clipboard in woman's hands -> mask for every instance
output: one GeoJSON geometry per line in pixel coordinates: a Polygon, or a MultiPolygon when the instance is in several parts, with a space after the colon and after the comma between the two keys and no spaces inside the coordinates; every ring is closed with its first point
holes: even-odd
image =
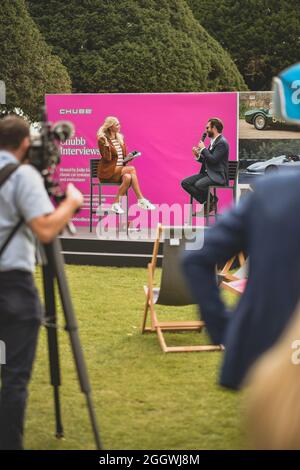
{"type": "Polygon", "coordinates": [[[124,158],[123,163],[124,164],[125,164],[130,161],[140,156],[141,154],[141,152],[135,150],[131,152],[127,155],[128,156],[124,158]]]}

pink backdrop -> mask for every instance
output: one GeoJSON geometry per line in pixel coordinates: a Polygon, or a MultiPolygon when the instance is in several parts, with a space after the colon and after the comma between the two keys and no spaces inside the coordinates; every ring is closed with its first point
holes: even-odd
{"type": "MultiPolygon", "coordinates": [[[[187,204],[189,197],[182,189],[180,183],[183,178],[199,172],[200,166],[194,159],[190,149],[200,140],[208,118],[216,116],[224,121],[224,135],[230,144],[230,159],[234,161],[237,157],[237,93],[182,93],[178,94],[90,94],[46,95],[46,104],[49,120],[53,122],[59,120],[68,120],[73,122],[76,130],[75,139],[71,144],[62,146],[62,162],[59,169],[59,177],[63,186],[69,181],[74,183],[85,195],[85,207],[75,218],[75,223],[87,226],[89,218],[88,210],[89,194],[89,159],[99,157],[95,134],[107,115],[117,116],[121,124],[121,131],[124,135],[128,151],[137,150],[142,151],[142,156],[136,159],[134,164],[137,170],[143,194],[155,204],[187,204]]],[[[220,204],[223,208],[231,203],[230,191],[222,191],[220,204]]],[[[130,204],[135,203],[134,193],[130,191],[130,204]]],[[[206,144],[210,143],[208,138],[206,144]]]]}

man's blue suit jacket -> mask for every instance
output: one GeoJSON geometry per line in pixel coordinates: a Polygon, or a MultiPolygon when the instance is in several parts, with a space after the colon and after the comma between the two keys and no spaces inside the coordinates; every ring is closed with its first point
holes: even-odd
{"type": "Polygon", "coordinates": [[[195,300],[199,304],[202,316],[214,344],[225,344],[225,352],[220,381],[222,385],[235,389],[240,387],[248,369],[260,355],[274,344],[283,331],[295,309],[300,293],[300,170],[292,174],[288,174],[266,177],[256,187],[254,192],[244,197],[237,206],[223,215],[213,228],[209,229],[202,248],[185,252],[183,260],[183,269],[195,300]],[[215,265],[224,263],[243,249],[249,256],[249,276],[247,286],[234,311],[226,311],[216,282],[215,265]]]}
{"type": "Polygon", "coordinates": [[[229,145],[227,141],[223,135],[219,135],[214,142],[211,149],[204,148],[196,160],[202,163],[200,174],[207,174],[215,184],[225,185],[228,184],[228,167],[229,149],[229,145]]]}

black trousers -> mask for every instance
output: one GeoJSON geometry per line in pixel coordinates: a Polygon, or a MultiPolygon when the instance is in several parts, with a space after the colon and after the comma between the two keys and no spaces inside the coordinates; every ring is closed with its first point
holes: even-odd
{"type": "Polygon", "coordinates": [[[5,343],[6,355],[6,363],[1,368],[0,411],[0,450],[23,449],[23,435],[25,411],[28,392],[27,389],[31,374],[37,344],[38,334],[42,316],[42,311],[36,288],[31,274],[20,271],[11,271],[7,272],[0,272],[0,340],[5,343]]]}
{"type": "Polygon", "coordinates": [[[209,186],[215,184],[209,176],[198,173],[198,174],[185,178],[181,183],[182,188],[191,195],[199,202],[203,204],[207,202],[207,195],[209,186]]]}

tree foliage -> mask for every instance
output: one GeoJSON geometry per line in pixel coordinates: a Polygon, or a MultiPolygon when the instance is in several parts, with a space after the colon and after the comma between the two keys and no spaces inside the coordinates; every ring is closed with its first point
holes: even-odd
{"type": "Polygon", "coordinates": [[[206,29],[231,55],[243,76],[249,88],[253,90],[270,90],[272,77],[277,75],[279,71],[299,60],[300,38],[300,1],[293,2],[289,0],[217,0],[187,0],[195,16],[206,29]]]}
{"type": "Polygon", "coordinates": [[[70,91],[71,84],[69,75],[60,58],[52,54],[51,49],[46,43],[34,22],[31,18],[26,7],[24,0],[16,0],[12,2],[8,0],[2,0],[0,11],[0,42],[1,46],[0,63],[0,79],[6,82],[7,104],[8,109],[19,107],[34,120],[38,117],[40,107],[44,102],[44,93],[61,92],[66,92],[70,91]]]}
{"type": "Polygon", "coordinates": [[[196,20],[187,4],[184,0],[87,0],[71,0],[66,3],[56,0],[43,1],[36,0],[28,2],[30,12],[46,39],[67,67],[72,79],[74,92],[139,92],[218,91],[246,89],[244,81],[230,57],[196,20]]]}

